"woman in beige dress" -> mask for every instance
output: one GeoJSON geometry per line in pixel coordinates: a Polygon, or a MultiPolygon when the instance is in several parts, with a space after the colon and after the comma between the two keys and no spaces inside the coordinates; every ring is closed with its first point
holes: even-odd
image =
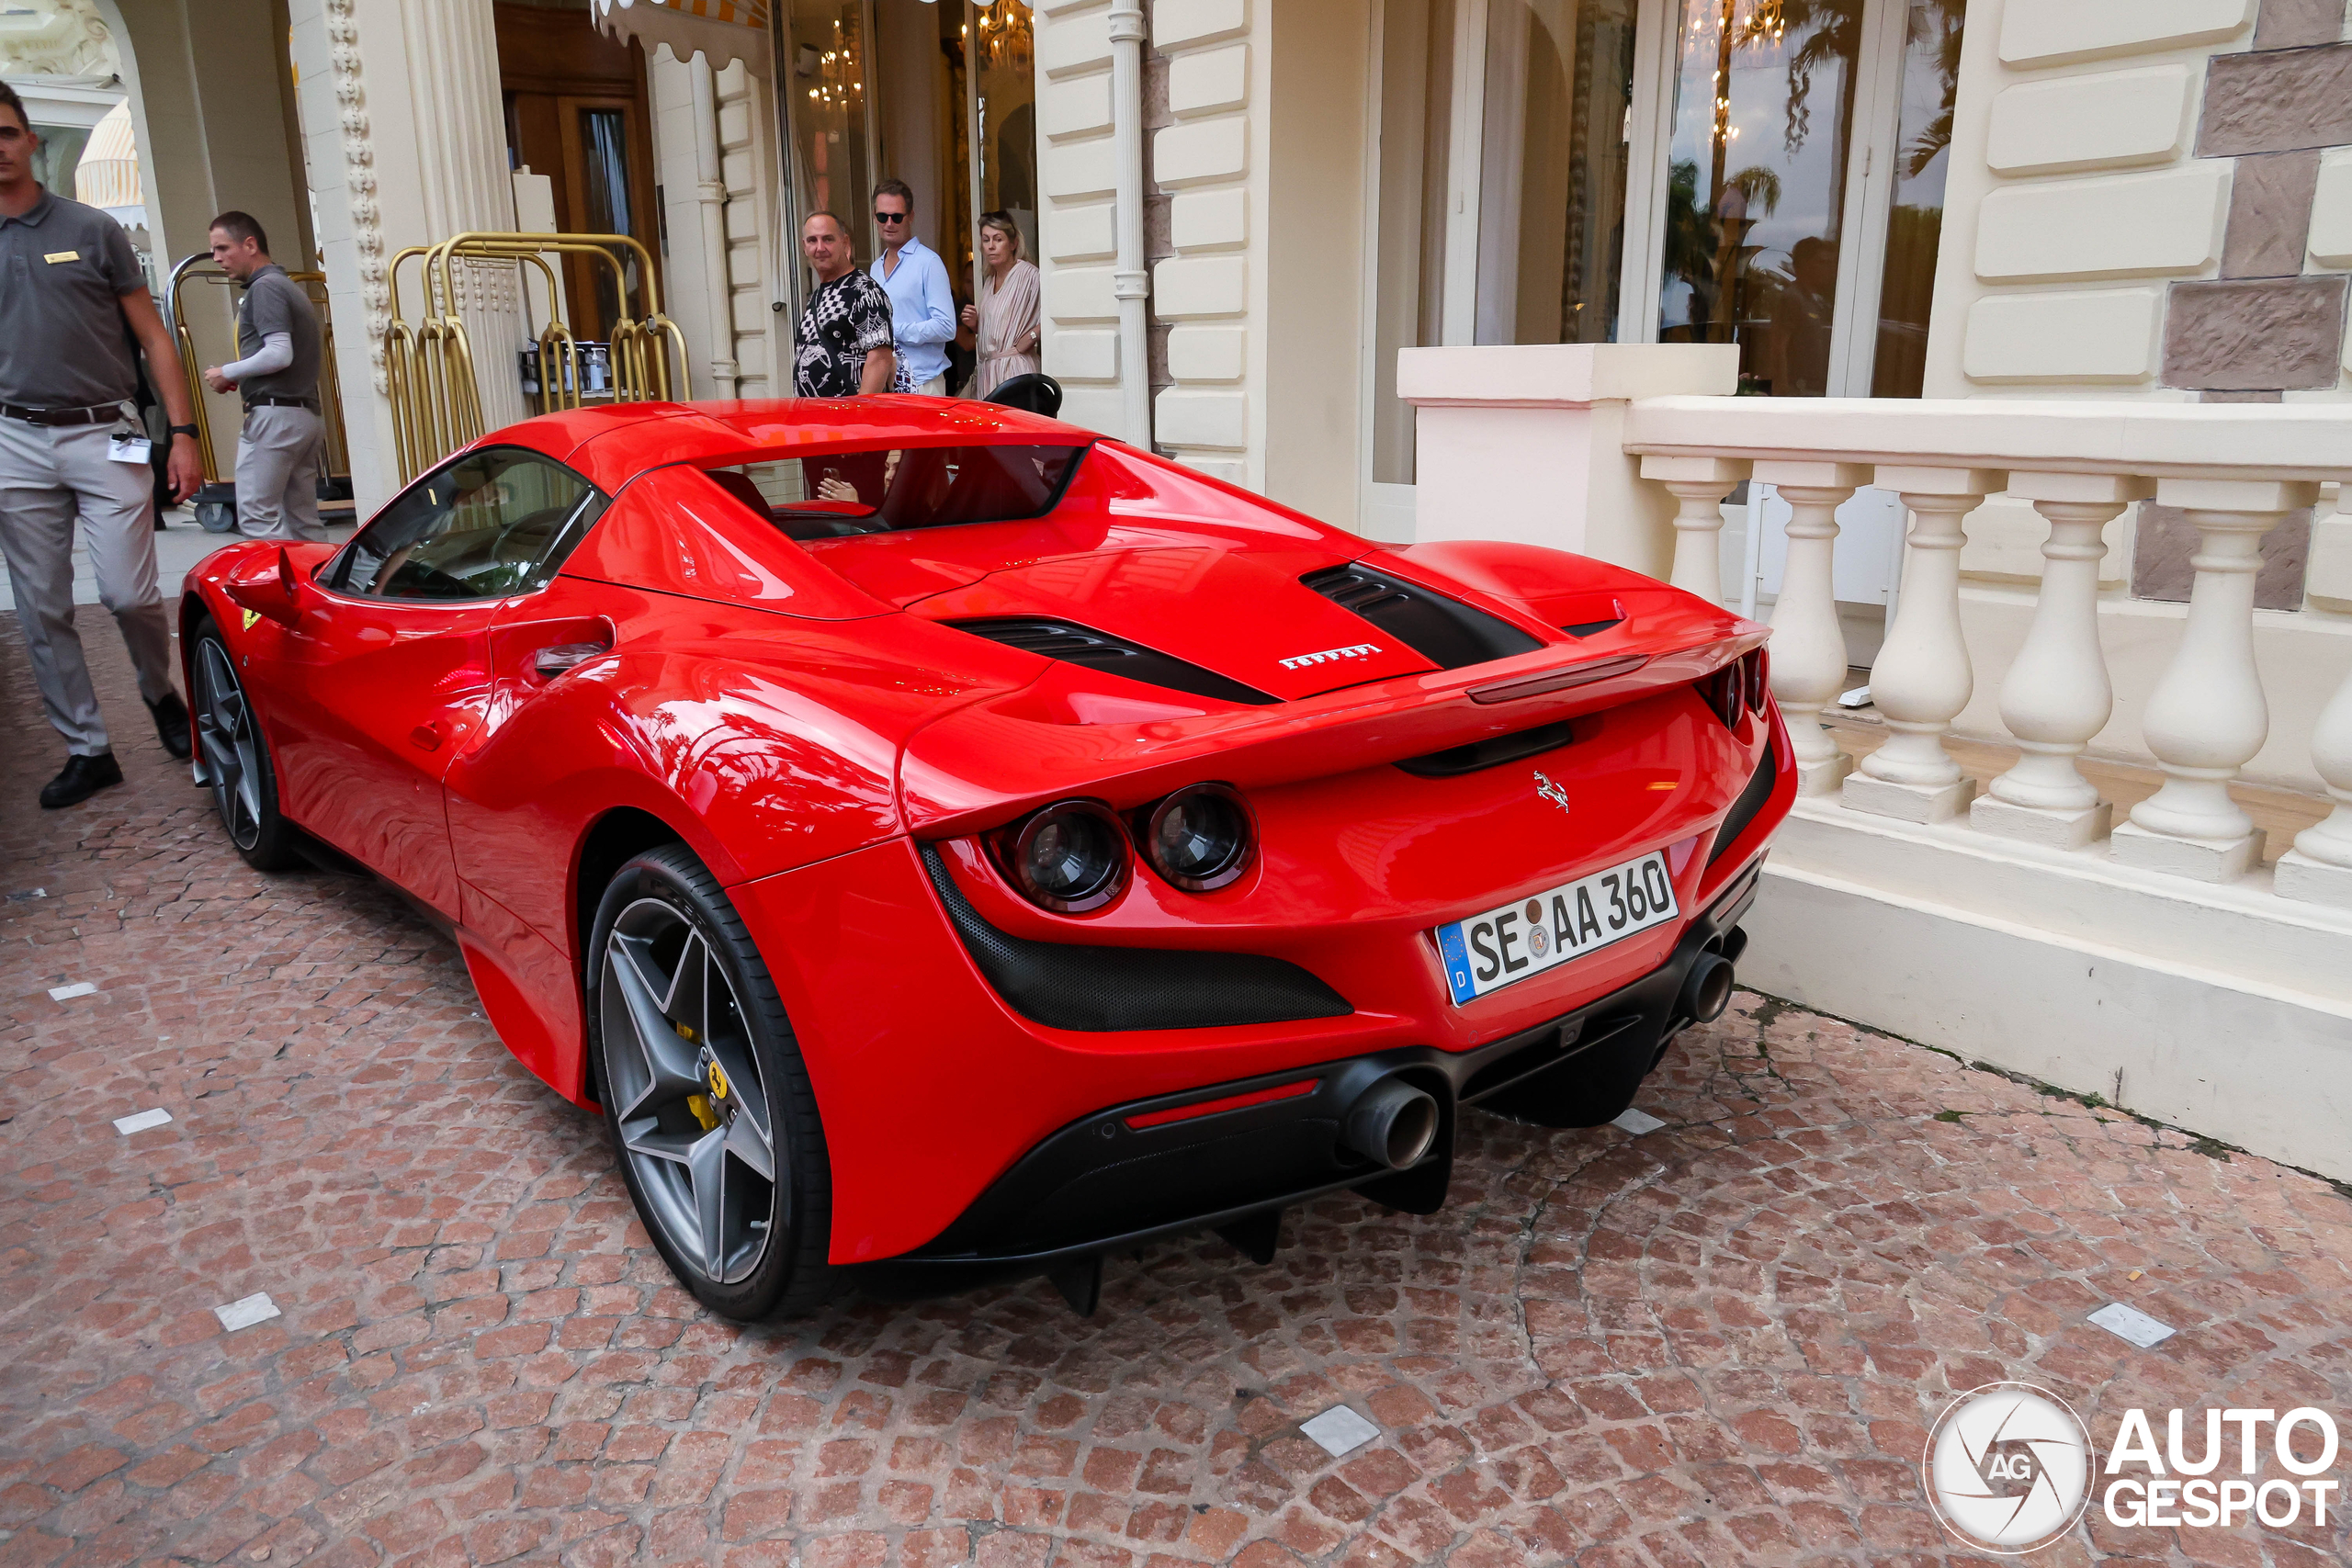
{"type": "Polygon", "coordinates": [[[1040,282],[1037,268],[1022,257],[1023,239],[1010,214],[998,209],[982,215],[979,236],[987,273],[978,302],[963,307],[962,325],[976,333],[978,363],[971,394],[983,399],[1013,377],[1038,371],[1040,282]]]}

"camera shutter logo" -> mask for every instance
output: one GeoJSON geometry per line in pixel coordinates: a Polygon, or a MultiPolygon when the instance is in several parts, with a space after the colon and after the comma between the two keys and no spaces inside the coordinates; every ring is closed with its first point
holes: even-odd
{"type": "Polygon", "coordinates": [[[2034,1385],[2007,1382],[1984,1385],[1959,1397],[1940,1415],[1928,1438],[1923,1467],[1930,1501],[1940,1524],[1960,1540],[1997,1555],[2021,1555],[2052,1544],[2073,1528],[2088,1504],[2093,1454],[2086,1427],[2062,1399],[2034,1385]]]}

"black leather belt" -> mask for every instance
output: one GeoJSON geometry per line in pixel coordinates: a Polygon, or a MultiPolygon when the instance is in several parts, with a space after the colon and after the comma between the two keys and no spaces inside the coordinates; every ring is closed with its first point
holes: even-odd
{"type": "Polygon", "coordinates": [[[244,407],[248,410],[258,407],[301,407],[315,412],[319,408],[318,399],[311,398],[269,395],[257,395],[244,399],[244,407]]]}
{"type": "Polygon", "coordinates": [[[41,426],[74,426],[116,422],[123,417],[119,405],[113,404],[84,408],[38,409],[0,403],[0,416],[17,420],[41,426]]]}

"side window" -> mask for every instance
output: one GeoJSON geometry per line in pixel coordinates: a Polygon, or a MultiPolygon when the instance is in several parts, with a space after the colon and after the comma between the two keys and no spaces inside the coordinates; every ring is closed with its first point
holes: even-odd
{"type": "Polygon", "coordinates": [[[345,548],[328,576],[327,586],[348,594],[391,599],[450,601],[501,598],[531,592],[550,579],[606,505],[606,499],[581,476],[540,455],[522,448],[498,447],[469,453],[419,481],[379,513],[345,548]]]}

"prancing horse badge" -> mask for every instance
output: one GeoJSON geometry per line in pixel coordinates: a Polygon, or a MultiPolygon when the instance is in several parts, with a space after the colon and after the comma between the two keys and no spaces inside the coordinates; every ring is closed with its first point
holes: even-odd
{"type": "Polygon", "coordinates": [[[1533,777],[1538,785],[1537,793],[1539,796],[1555,804],[1565,813],[1570,811],[1570,802],[1565,790],[1548,778],[1544,773],[1539,770],[1533,772],[1533,777]]]}

